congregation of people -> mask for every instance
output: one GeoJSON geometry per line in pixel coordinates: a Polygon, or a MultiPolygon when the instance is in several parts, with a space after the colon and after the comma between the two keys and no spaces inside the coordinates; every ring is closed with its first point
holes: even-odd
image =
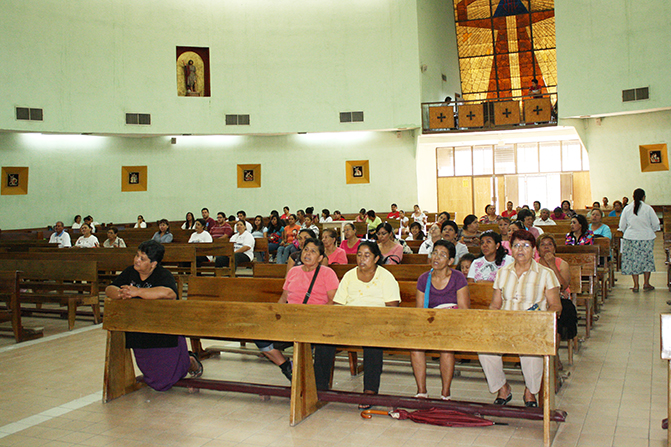
{"type": "MultiPolygon", "coordinates": [[[[448,212],[440,212],[433,223],[417,204],[408,215],[394,203],[386,215],[362,208],[353,220],[347,222],[340,211],[315,213],[312,207],[293,213],[285,206],[282,215],[275,211],[266,219],[257,214],[251,223],[243,210],[228,218],[220,211],[215,221],[204,207],[198,220],[188,212],[182,230],[193,230],[188,243],[209,243],[222,238],[233,243],[236,264],[255,259],[255,239],[266,238],[272,258],[255,260],[287,265],[285,281],[278,303],[378,307],[398,307],[401,301],[399,286],[393,275],[381,266],[402,263],[404,254],[414,253],[407,242],[420,241],[418,253],[428,255],[430,270],[418,277],[416,289],[416,308],[466,309],[470,307],[468,282],[492,282],[493,293],[490,309],[562,312],[561,298],[569,294],[568,264],[554,254],[559,240],[543,231],[561,221],[570,221],[570,229],[563,241],[565,245],[590,245],[599,237],[612,238],[612,231],[602,221],[605,212],[610,217],[620,217],[619,228],[623,233],[623,254],[622,273],[634,278],[633,292],[639,292],[638,275],[644,274],[643,290],[652,290],[649,279],[654,267],[652,249],[659,222],[653,209],[644,202],[646,193],[638,188],[630,205],[626,198],[610,206],[607,198],[593,204],[587,215],[572,210],[570,201],[565,201],[551,211],[536,200],[532,206],[516,207],[510,201],[499,216],[494,205],[486,205],[484,216],[466,215],[460,227],[448,212]],[[356,254],[356,265],[339,280],[330,265],[347,263],[347,254],[356,254]],[[341,221],[342,233],[320,224],[341,221]],[[497,226],[498,230],[480,231],[480,225],[497,226]],[[480,254],[469,253],[469,247],[479,247],[480,254]]],[[[173,242],[168,220],[161,219],[152,240],[140,245],[134,266],[130,267],[106,291],[110,298],[176,299],[173,283],[160,268],[164,244],[173,242]],[[146,282],[157,274],[150,292],[129,284],[146,282]]],[[[202,364],[188,352],[182,339],[162,340],[157,346],[139,336],[134,347],[138,363],[150,386],[163,391],[189,372],[195,377],[202,374],[202,364]],[[167,359],[179,366],[166,378],[166,366],[157,359],[167,359]]],[[[479,357],[491,392],[497,395],[494,404],[505,405],[512,400],[512,391],[506,379],[500,354],[481,353],[479,357]]],[[[526,387],[522,399],[527,407],[536,407],[543,369],[542,357],[521,356],[521,365],[526,387]]],[[[364,347],[364,394],[378,394],[383,364],[382,348],[364,347]]],[[[332,345],[315,345],[314,364],[317,389],[329,389],[336,347],[332,345]]],[[[257,347],[291,381],[292,363],[273,342],[257,340],[257,347]]],[[[442,386],[439,397],[449,401],[455,365],[454,352],[441,352],[440,357],[442,386]]],[[[416,398],[427,398],[425,352],[411,351],[411,361],[417,387],[416,398]]],[[[78,227],[81,234],[73,246],[82,248],[99,246],[91,216],[78,227]]],[[[62,222],[57,222],[50,240],[62,247],[71,247],[71,240],[62,222]]],[[[110,227],[102,247],[126,247],[116,227],[110,227]]],[[[217,258],[212,260],[218,268],[227,265],[230,260],[217,258]]],[[[135,228],[147,227],[143,217],[139,216],[135,228]]]]}

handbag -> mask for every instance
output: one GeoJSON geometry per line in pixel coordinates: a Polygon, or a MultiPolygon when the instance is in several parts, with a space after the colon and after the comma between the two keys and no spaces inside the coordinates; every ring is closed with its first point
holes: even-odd
{"type": "Polygon", "coordinates": [[[318,264],[310,284],[303,301],[303,304],[307,304],[311,294],[315,281],[320,269],[320,264],[318,264]]]}

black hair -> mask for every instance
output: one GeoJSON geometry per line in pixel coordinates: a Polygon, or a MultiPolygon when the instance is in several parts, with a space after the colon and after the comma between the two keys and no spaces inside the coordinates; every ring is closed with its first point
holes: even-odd
{"type": "Polygon", "coordinates": [[[276,210],[272,210],[270,214],[270,216],[276,215],[279,219],[280,216],[278,211],[276,210]]]}
{"type": "Polygon", "coordinates": [[[322,215],[323,214],[327,217],[331,216],[330,215],[330,211],[327,209],[323,209],[322,211],[322,215]]]}
{"type": "Polygon", "coordinates": [[[393,229],[391,225],[387,222],[385,222],[380,224],[379,224],[376,228],[375,232],[377,233],[380,229],[384,229],[386,231],[390,234],[393,234],[393,229]]]}
{"type": "Polygon", "coordinates": [[[558,213],[563,213],[563,211],[561,207],[555,207],[553,211],[556,215],[558,213]]]}
{"type": "Polygon", "coordinates": [[[259,215],[256,215],[254,218],[254,223],[252,224],[253,230],[254,231],[262,231],[264,227],[264,225],[263,216],[259,215]],[[256,219],[259,218],[261,219],[261,223],[260,226],[257,227],[256,223],[256,219]]]}
{"type": "Polygon", "coordinates": [[[165,250],[164,246],[158,242],[154,240],[148,240],[141,243],[138,247],[138,251],[146,254],[151,262],[157,262],[159,265],[164,256],[165,250]]]}
{"type": "Polygon", "coordinates": [[[634,204],[634,209],[633,211],[635,215],[637,215],[640,205],[642,201],[645,196],[645,192],[643,189],[639,188],[633,192],[634,204]]]}
{"type": "Polygon", "coordinates": [[[202,208],[201,211],[202,214],[202,211],[207,211],[209,214],[209,209],[207,208],[202,208]]]}
{"type": "MultiPolygon", "coordinates": [[[[419,229],[418,237],[421,237],[421,241],[422,240],[426,239],[426,236],[422,229],[422,225],[418,222],[413,222],[409,225],[409,229],[411,229],[414,227],[420,228],[419,229]]],[[[414,240],[414,235],[413,238],[414,240]]]]}
{"type": "Polygon", "coordinates": [[[364,247],[368,247],[374,257],[378,257],[377,265],[383,265],[385,259],[381,252],[380,248],[376,242],[368,240],[362,240],[357,250],[357,254],[364,247]]]}
{"type": "MultiPolygon", "coordinates": [[[[497,266],[501,266],[506,255],[508,251],[501,244],[502,239],[500,234],[492,230],[487,230],[480,235],[480,241],[484,237],[488,237],[492,238],[495,244],[498,244],[498,247],[496,249],[495,259],[495,263],[497,266]]],[[[482,257],[485,255],[481,252],[478,257],[482,257]]]]}
{"type": "Polygon", "coordinates": [[[197,222],[201,224],[203,228],[205,228],[207,227],[207,223],[206,220],[202,218],[197,218],[195,222],[197,222]]]}
{"type": "Polygon", "coordinates": [[[81,219],[81,215],[75,215],[73,222],[76,222],[78,217],[81,219]]]}
{"type": "Polygon", "coordinates": [[[290,214],[289,217],[293,217],[296,222],[298,219],[296,215],[297,214],[290,214]]]}
{"type": "Polygon", "coordinates": [[[112,226],[108,229],[112,231],[113,231],[113,232],[116,236],[118,233],[118,228],[116,226],[112,226]]]}
{"type": "Polygon", "coordinates": [[[366,212],[366,215],[372,219],[374,219],[376,218],[376,214],[374,210],[371,209],[366,212]]]}
{"type": "Polygon", "coordinates": [[[305,215],[306,214],[312,215],[314,212],[314,207],[306,207],[305,211],[305,215]]]}
{"type": "Polygon", "coordinates": [[[304,233],[307,233],[310,237],[311,238],[315,238],[316,240],[316,235],[314,231],[310,229],[306,228],[302,229],[301,229],[298,234],[306,232],[304,233]]]}
{"type": "Polygon", "coordinates": [[[454,259],[456,256],[456,249],[453,243],[442,239],[437,241],[433,244],[433,247],[434,251],[437,246],[441,246],[445,248],[448,252],[449,256],[450,259],[454,259]]]}
{"type": "Polygon", "coordinates": [[[352,230],[356,232],[356,229],[353,223],[349,222],[344,225],[344,226],[348,226],[351,227],[352,230]]]}
{"type": "Polygon", "coordinates": [[[449,212],[443,211],[444,212],[439,213],[438,217],[443,216],[441,215],[445,215],[446,216],[446,220],[448,220],[448,222],[451,218],[451,216],[449,212]]]}
{"type": "Polygon", "coordinates": [[[516,225],[520,230],[524,230],[526,228],[523,221],[518,219],[517,221],[511,222],[511,225],[516,225]]]}
{"type": "Polygon", "coordinates": [[[170,227],[169,222],[166,218],[159,220],[158,225],[163,224],[167,225],[166,234],[169,233],[170,233],[170,227]]]}
{"type": "Polygon", "coordinates": [[[327,228],[322,231],[322,235],[327,234],[328,234],[337,241],[338,237],[338,235],[337,231],[332,228],[327,228]]]}
{"type": "Polygon", "coordinates": [[[477,216],[473,215],[474,214],[469,214],[464,218],[463,225],[463,229],[466,230],[469,225],[478,220],[477,216]]]}
{"type": "Polygon", "coordinates": [[[517,216],[518,216],[518,220],[522,221],[523,223],[527,216],[529,216],[533,217],[534,215],[531,211],[525,208],[521,210],[520,210],[517,216]]]}
{"type": "Polygon", "coordinates": [[[221,215],[225,220],[226,218],[226,214],[223,212],[219,212],[218,211],[217,216],[221,215]]]}
{"type": "Polygon", "coordinates": [[[460,271],[461,273],[461,263],[464,261],[469,261],[472,263],[476,258],[474,257],[476,256],[471,253],[464,253],[466,254],[462,255],[457,264],[456,270],[460,271]]]}
{"type": "Polygon", "coordinates": [[[246,219],[246,212],[243,210],[241,210],[237,212],[236,215],[242,214],[246,219]]]}
{"type": "MultiPolygon", "coordinates": [[[[584,235],[588,230],[589,228],[589,224],[585,216],[581,214],[576,214],[576,215],[572,217],[572,219],[576,219],[581,226],[581,232],[580,236],[584,235]]],[[[578,237],[574,234],[574,238],[575,236],[577,241],[578,237]]]]}
{"type": "MultiPolygon", "coordinates": [[[[303,245],[304,248],[310,243],[314,244],[318,249],[321,256],[325,256],[325,250],[324,245],[322,241],[315,237],[311,237],[306,240],[303,245]]],[[[310,231],[312,230],[307,230],[310,231]]]]}
{"type": "Polygon", "coordinates": [[[282,225],[278,216],[274,215],[271,215],[269,223],[267,229],[268,227],[268,233],[272,233],[278,231],[282,228],[282,225]],[[273,219],[276,219],[277,224],[273,224],[273,219]]]}
{"type": "Polygon", "coordinates": [[[359,212],[361,214],[366,214],[366,210],[365,208],[361,208],[359,212]]]}
{"type": "MultiPolygon", "coordinates": [[[[306,214],[304,210],[300,209],[293,215],[301,214],[305,215],[306,214]]],[[[292,215],[291,213],[290,215],[292,215]]]]}
{"type": "Polygon", "coordinates": [[[456,234],[457,233],[458,235],[459,230],[458,226],[455,221],[450,220],[446,220],[448,221],[444,221],[441,225],[441,233],[446,226],[449,226],[453,228],[456,234]]]}

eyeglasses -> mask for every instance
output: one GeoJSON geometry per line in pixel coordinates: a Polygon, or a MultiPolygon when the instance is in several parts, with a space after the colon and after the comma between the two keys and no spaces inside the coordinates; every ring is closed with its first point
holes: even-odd
{"type": "Polygon", "coordinates": [[[513,248],[520,250],[521,249],[531,249],[532,247],[532,245],[528,243],[517,243],[513,245],[513,248]]]}
{"type": "Polygon", "coordinates": [[[436,257],[442,259],[449,259],[449,254],[445,252],[441,251],[433,251],[431,254],[432,257],[436,257]]]}

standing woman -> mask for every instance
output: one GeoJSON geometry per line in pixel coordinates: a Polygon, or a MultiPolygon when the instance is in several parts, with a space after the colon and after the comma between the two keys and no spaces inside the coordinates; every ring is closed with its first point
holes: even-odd
{"type": "Polygon", "coordinates": [[[74,247],[81,248],[92,248],[99,247],[99,242],[96,236],[92,235],[91,226],[86,223],[81,226],[80,230],[82,234],[77,240],[74,247]]]}
{"type": "Polygon", "coordinates": [[[623,232],[622,247],[622,264],[621,273],[625,275],[632,275],[633,283],[633,293],[639,293],[639,276],[642,272],[644,276],[644,291],[655,290],[650,283],[650,273],[655,271],[653,250],[655,237],[655,232],[660,230],[660,224],[656,214],[652,208],[644,202],[645,198],[645,191],[639,188],[634,191],[634,202],[626,206],[622,212],[619,223],[619,230],[623,232]]]}
{"type": "Polygon", "coordinates": [[[352,223],[346,223],[344,226],[343,235],[344,237],[339,247],[344,250],[346,254],[356,254],[361,240],[357,237],[356,233],[356,229],[352,223]]]}
{"type": "MultiPolygon", "coordinates": [[[[357,267],[348,271],[343,277],[333,300],[335,305],[374,307],[398,307],[401,300],[399,285],[391,273],[384,268],[379,267],[382,263],[382,255],[377,244],[371,241],[361,241],[357,253],[357,267]]],[[[364,355],[364,394],[378,394],[383,363],[383,349],[376,347],[363,347],[364,355]]],[[[315,374],[317,390],[328,390],[336,349],[336,345],[316,345],[315,350],[315,374]]],[[[361,404],[359,409],[368,409],[371,405],[361,404]]]]}
{"type": "Polygon", "coordinates": [[[592,245],[594,236],[593,232],[589,229],[589,225],[585,216],[577,213],[571,220],[570,226],[571,230],[566,236],[565,245],[592,245]]]}
{"type": "Polygon", "coordinates": [[[181,229],[184,230],[195,229],[195,219],[193,213],[189,212],[187,212],[185,218],[185,222],[186,223],[182,224],[181,229]]]}
{"type": "Polygon", "coordinates": [[[380,250],[384,260],[384,264],[400,264],[403,257],[403,247],[394,239],[393,229],[389,223],[385,222],[378,225],[376,229],[376,234],[380,250]]]}
{"type": "Polygon", "coordinates": [[[324,247],[324,254],[328,259],[328,264],[347,264],[347,255],[345,251],[341,248],[337,247],[336,243],[337,241],[337,235],[336,230],[329,228],[323,230],[322,236],[322,240],[324,247]]]}
{"type": "Polygon", "coordinates": [[[171,243],[173,240],[173,236],[170,230],[169,225],[169,221],[166,219],[161,219],[158,226],[159,230],[153,235],[152,239],[162,244],[167,243],[171,243]]]}
{"type": "MultiPolygon", "coordinates": [[[[434,244],[431,259],[432,269],[419,277],[416,294],[416,308],[425,308],[466,309],[470,308],[470,297],[466,279],[462,273],[450,268],[454,261],[456,251],[454,245],[450,242],[439,240],[434,244]]],[[[454,353],[445,351],[440,353],[440,369],[442,385],[441,400],[447,400],[451,399],[451,383],[454,373],[455,362],[454,353]]],[[[411,351],[411,359],[413,371],[417,385],[417,391],[416,398],[428,398],[426,383],[426,360],[425,351],[411,351]]]]}

